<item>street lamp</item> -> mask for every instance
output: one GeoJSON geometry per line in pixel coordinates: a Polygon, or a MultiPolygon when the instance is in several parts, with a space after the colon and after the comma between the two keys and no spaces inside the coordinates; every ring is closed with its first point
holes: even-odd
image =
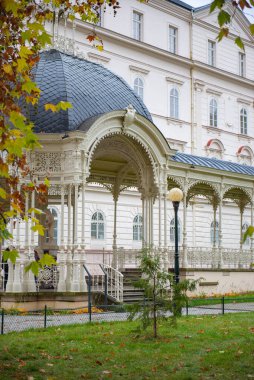
{"type": "Polygon", "coordinates": [[[174,209],[175,229],[175,264],[174,269],[175,279],[175,283],[178,284],[179,282],[179,261],[178,242],[178,214],[179,204],[180,202],[183,198],[183,193],[181,189],[177,188],[172,188],[169,192],[167,196],[168,200],[172,201],[174,209]]]}

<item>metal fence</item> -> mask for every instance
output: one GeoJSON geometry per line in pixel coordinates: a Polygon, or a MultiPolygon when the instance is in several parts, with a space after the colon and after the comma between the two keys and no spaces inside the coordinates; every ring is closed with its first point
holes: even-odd
{"type": "MultiPolygon", "coordinates": [[[[129,315],[128,306],[123,304],[117,305],[104,305],[94,306],[90,304],[91,306],[77,309],[56,309],[52,310],[45,305],[44,310],[27,311],[23,309],[11,309],[9,310],[1,309],[0,333],[3,334],[14,331],[23,331],[29,329],[45,328],[53,326],[58,326],[74,324],[82,324],[92,322],[103,322],[126,321],[129,315]]],[[[254,297],[244,298],[230,298],[222,297],[220,298],[208,298],[190,299],[182,309],[182,315],[215,315],[240,312],[254,312],[254,297]]]]}

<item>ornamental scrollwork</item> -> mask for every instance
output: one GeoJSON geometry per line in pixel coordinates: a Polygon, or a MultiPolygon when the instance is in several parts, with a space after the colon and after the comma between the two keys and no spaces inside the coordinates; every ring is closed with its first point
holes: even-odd
{"type": "Polygon", "coordinates": [[[38,152],[36,152],[33,157],[34,161],[33,162],[33,168],[36,174],[37,173],[52,173],[61,172],[61,153],[51,152],[44,153],[38,152]]]}

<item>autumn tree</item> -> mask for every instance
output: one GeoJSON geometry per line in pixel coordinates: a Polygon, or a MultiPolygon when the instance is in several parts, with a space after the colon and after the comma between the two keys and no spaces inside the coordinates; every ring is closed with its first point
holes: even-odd
{"type": "MultiPolygon", "coordinates": [[[[87,21],[96,24],[99,20],[101,8],[108,6],[113,7],[115,14],[119,6],[119,1],[113,0],[78,0],[74,1],[68,0],[0,0],[0,136],[0,245],[3,240],[12,239],[8,226],[10,219],[14,220],[28,218],[32,219],[32,229],[43,235],[43,229],[37,216],[40,211],[36,209],[28,209],[25,215],[25,197],[32,192],[36,192],[36,197],[41,204],[46,203],[48,184],[47,179],[39,183],[34,179],[27,161],[26,153],[40,146],[31,122],[24,113],[24,105],[36,106],[40,96],[40,90],[33,80],[32,71],[39,60],[39,53],[47,45],[51,45],[51,36],[45,28],[45,23],[53,23],[57,14],[64,14],[72,20],[76,17],[80,17],[83,21],[87,21]],[[60,12],[56,12],[57,8],[60,12]]],[[[48,112],[55,112],[72,106],[68,103],[62,102],[45,106],[48,112]]],[[[9,252],[4,252],[5,258],[14,261],[18,253],[14,250],[9,252]]],[[[96,45],[100,44],[100,39],[94,34],[86,38],[96,45]]],[[[45,259],[33,266],[34,272],[38,271],[38,267],[45,264],[45,259]]]]}
{"type": "MultiPolygon", "coordinates": [[[[210,11],[211,13],[218,10],[218,16],[217,14],[218,24],[220,28],[220,31],[217,38],[219,42],[225,37],[229,35],[230,30],[230,26],[237,10],[245,11],[246,10],[254,9],[254,0],[213,0],[210,6],[210,11]],[[227,6],[229,2],[231,3],[234,8],[234,13],[232,14],[227,10],[227,6]]],[[[240,49],[244,49],[244,43],[240,35],[235,37],[235,42],[240,49]]],[[[254,36],[254,24],[250,22],[249,29],[250,33],[254,36]]]]}

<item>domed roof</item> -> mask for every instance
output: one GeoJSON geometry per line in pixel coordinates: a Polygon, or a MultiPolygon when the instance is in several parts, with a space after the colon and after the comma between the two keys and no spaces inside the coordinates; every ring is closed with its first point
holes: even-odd
{"type": "Polygon", "coordinates": [[[40,60],[34,71],[34,80],[40,88],[41,92],[39,103],[37,106],[29,110],[29,117],[35,126],[35,132],[59,133],[78,129],[80,125],[87,120],[99,115],[113,111],[124,109],[131,104],[139,114],[152,121],[151,115],[144,104],[141,99],[124,80],[104,67],[98,64],[65,54],[56,50],[52,50],[40,53],[40,60]],[[72,104],[73,108],[55,113],[49,111],[45,111],[44,105],[48,103],[56,104],[60,101],[68,101],[72,104]]]}

